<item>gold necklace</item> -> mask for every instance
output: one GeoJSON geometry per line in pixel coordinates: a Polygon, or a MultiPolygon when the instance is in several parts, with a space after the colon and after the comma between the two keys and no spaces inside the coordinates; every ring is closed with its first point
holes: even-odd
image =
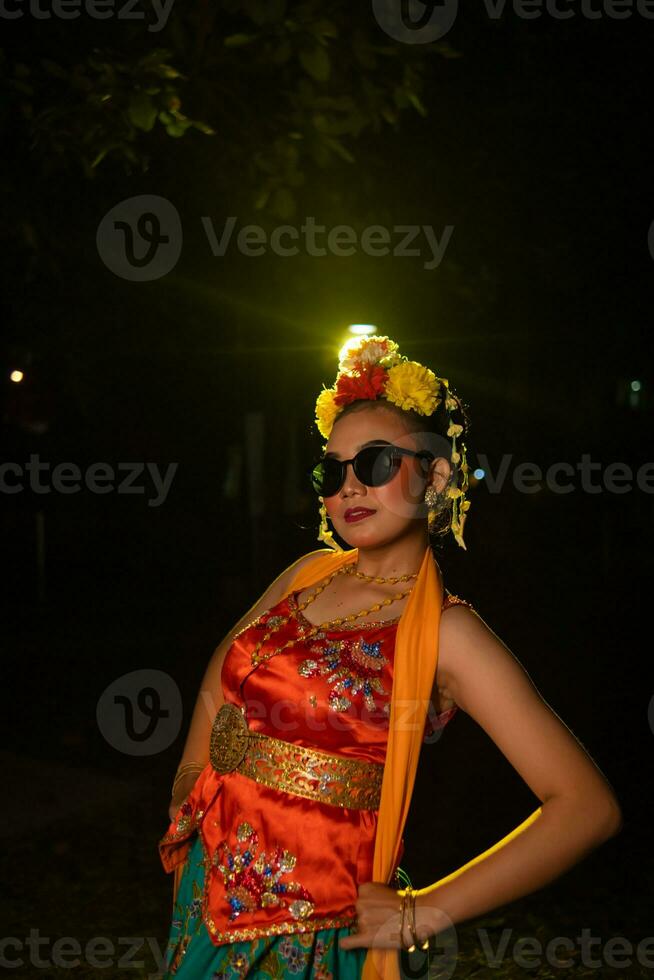
{"type": "Polygon", "coordinates": [[[392,577],[370,576],[355,569],[353,565],[346,565],[347,574],[354,575],[358,578],[370,582],[374,582],[380,584],[395,584],[399,582],[404,582],[418,577],[418,573],[401,575],[397,577],[392,577]]]}
{"type": "Polygon", "coordinates": [[[393,602],[402,599],[410,593],[411,589],[392,595],[364,610],[331,620],[324,621],[318,625],[309,624],[307,629],[303,629],[301,637],[290,639],[281,647],[264,654],[258,653],[266,641],[292,619],[297,619],[298,613],[302,612],[330,583],[337,574],[348,574],[349,565],[344,565],[335,571],[300,604],[285,617],[275,617],[275,624],[256,645],[251,655],[251,666],[256,666],[267,661],[287,648],[293,646],[300,640],[307,639],[319,632],[368,615],[379,610],[393,602]]]}

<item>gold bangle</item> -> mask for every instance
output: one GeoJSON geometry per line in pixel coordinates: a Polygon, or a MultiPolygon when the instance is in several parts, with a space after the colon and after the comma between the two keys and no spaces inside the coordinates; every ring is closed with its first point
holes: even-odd
{"type": "Polygon", "coordinates": [[[203,765],[196,763],[190,763],[179,767],[174,778],[171,795],[174,795],[177,785],[185,775],[191,772],[201,772],[205,768],[203,765]]]}
{"type": "MultiPolygon", "coordinates": [[[[404,950],[408,949],[404,944],[404,939],[403,934],[405,918],[406,896],[406,891],[401,894],[400,913],[401,911],[400,926],[399,934],[400,942],[400,947],[404,950]]],[[[398,896],[400,893],[398,890],[398,896]]]]}
{"type": "MultiPolygon", "coordinates": [[[[403,911],[401,937],[402,948],[409,953],[415,951],[415,942],[408,946],[404,945],[403,933],[404,919],[404,908],[403,911]]],[[[405,890],[404,900],[405,906],[408,900],[409,905],[409,910],[411,909],[412,889],[408,884],[405,890]]],[[[410,918],[409,920],[409,929],[413,937],[410,922],[410,918]]]]}
{"type": "Polygon", "coordinates": [[[424,942],[420,942],[417,935],[416,928],[416,918],[415,907],[416,893],[412,892],[411,897],[411,901],[409,909],[409,927],[414,943],[414,949],[419,946],[421,950],[426,951],[429,947],[429,939],[427,938],[424,942]]]}

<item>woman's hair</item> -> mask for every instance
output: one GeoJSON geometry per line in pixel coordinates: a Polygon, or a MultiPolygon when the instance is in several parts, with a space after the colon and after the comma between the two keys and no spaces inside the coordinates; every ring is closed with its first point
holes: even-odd
{"type": "MultiPolygon", "coordinates": [[[[450,422],[461,425],[463,429],[459,439],[466,442],[470,424],[465,405],[450,387],[448,393],[457,401],[457,408],[449,414],[445,407],[445,389],[441,386],[442,397],[435,411],[429,416],[425,416],[414,410],[405,410],[385,399],[369,400],[356,400],[346,405],[338,415],[337,421],[348,415],[366,408],[383,409],[396,415],[403,423],[407,431],[415,435],[418,448],[434,452],[434,436],[439,437],[449,445],[449,453],[437,451],[436,455],[446,455],[453,471],[449,485],[455,487],[459,484],[461,475],[459,466],[448,459],[452,451],[452,440],[447,434],[450,422]]],[[[430,543],[433,549],[440,544],[443,537],[450,531],[452,515],[452,497],[445,497],[444,506],[437,511],[429,523],[430,543]]]]}

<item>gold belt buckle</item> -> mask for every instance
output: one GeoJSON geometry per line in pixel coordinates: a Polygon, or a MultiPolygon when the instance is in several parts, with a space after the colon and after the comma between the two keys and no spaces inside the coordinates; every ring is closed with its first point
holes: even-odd
{"type": "Polygon", "coordinates": [[[217,713],[212,726],[210,741],[210,760],[213,767],[217,772],[222,774],[233,771],[243,759],[247,749],[249,737],[249,731],[246,720],[239,708],[232,704],[224,703],[217,713]]]}

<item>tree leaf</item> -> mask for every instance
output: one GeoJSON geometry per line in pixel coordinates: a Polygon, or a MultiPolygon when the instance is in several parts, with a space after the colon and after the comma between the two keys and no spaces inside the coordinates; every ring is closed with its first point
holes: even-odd
{"type": "Polygon", "coordinates": [[[408,98],[410,102],[414,107],[419,114],[424,118],[428,115],[427,111],[424,105],[417,94],[414,92],[408,92],[408,98]]]}
{"type": "Polygon", "coordinates": [[[324,141],[337,155],[347,162],[354,163],[355,159],[353,156],[340,141],[332,137],[326,136],[324,141]]]}
{"type": "Polygon", "coordinates": [[[238,33],[225,37],[224,42],[224,46],[230,48],[239,47],[253,43],[257,39],[257,35],[253,35],[241,33],[238,33]]]}
{"type": "Polygon", "coordinates": [[[289,219],[294,216],[296,209],[295,199],[292,193],[286,188],[282,187],[278,187],[275,191],[272,200],[272,206],[274,213],[283,219],[289,219]]]}
{"type": "Polygon", "coordinates": [[[149,96],[144,92],[136,92],[130,98],[127,111],[128,117],[134,126],[146,132],[151,130],[156,120],[158,111],[149,96]]]}
{"type": "Polygon", "coordinates": [[[318,44],[314,44],[309,47],[303,48],[300,52],[300,61],[306,72],[315,80],[321,82],[325,82],[329,78],[331,67],[329,55],[323,46],[318,44]]]}
{"type": "Polygon", "coordinates": [[[336,38],[339,36],[338,29],[334,22],[326,18],[322,18],[310,27],[311,32],[317,36],[336,38]]]}

